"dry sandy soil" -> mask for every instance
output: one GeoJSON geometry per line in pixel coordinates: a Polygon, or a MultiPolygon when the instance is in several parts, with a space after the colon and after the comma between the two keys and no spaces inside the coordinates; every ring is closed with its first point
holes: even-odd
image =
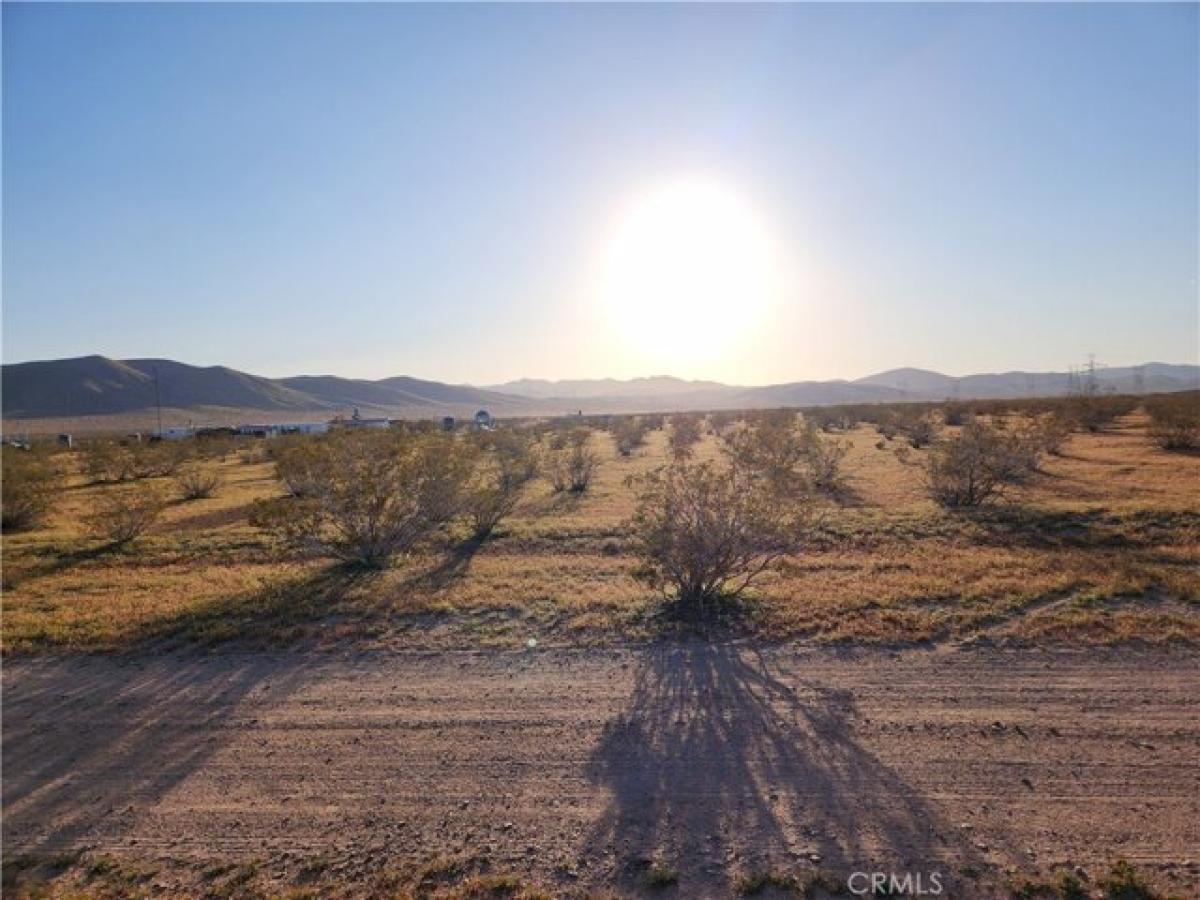
{"type": "Polygon", "coordinates": [[[1200,886],[1200,658],[1184,651],[957,649],[861,652],[686,643],[636,649],[437,653],[243,653],[50,657],[10,660],[3,671],[4,840],[7,859],[87,849],[83,858],[66,857],[61,877],[78,887],[120,875],[126,888],[154,893],[373,890],[413,877],[420,893],[466,873],[511,873],[555,896],[605,889],[622,895],[646,893],[656,872],[677,897],[729,897],[744,877],[767,873],[844,878],[854,870],[940,873],[951,897],[1008,896],[1015,879],[1081,866],[1092,885],[1117,857],[1127,859],[1167,893],[1196,897],[1200,886]]]}

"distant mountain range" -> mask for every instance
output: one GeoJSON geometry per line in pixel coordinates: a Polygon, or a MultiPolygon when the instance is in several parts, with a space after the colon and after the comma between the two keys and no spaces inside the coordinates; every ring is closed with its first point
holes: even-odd
{"type": "MultiPolygon", "coordinates": [[[[831,404],[1062,395],[1070,389],[1069,374],[1012,372],[953,377],[922,369],[894,369],[852,381],[809,381],[750,387],[666,377],[559,381],[521,380],[484,388],[399,377],[370,380],[311,375],[270,379],[219,366],[199,367],[164,359],[114,360],[99,355],[78,358],[3,365],[1,381],[4,420],[99,418],[153,412],[160,404],[176,418],[185,414],[197,420],[228,421],[230,416],[311,419],[346,413],[356,406],[366,415],[421,417],[470,414],[483,407],[495,415],[554,415],[581,410],[588,413],[827,405],[831,404]]],[[[1096,376],[1102,390],[1149,393],[1200,389],[1200,366],[1149,363],[1135,367],[1097,369],[1096,376]]]]}
{"type": "MultiPolygon", "coordinates": [[[[690,381],[664,376],[621,381],[612,379],[553,381],[523,379],[489,387],[491,391],[543,400],[603,402],[627,401],[686,402],[690,408],[830,405],[839,403],[1031,397],[1061,395],[1070,390],[1072,375],[1064,372],[1016,372],[980,374],[958,377],[915,368],[899,368],[853,380],[805,381],[754,387],[741,387],[706,381],[690,381]]],[[[1200,388],[1200,365],[1149,363],[1138,366],[1095,369],[1095,377],[1102,390],[1129,393],[1158,393],[1200,388]]]]}
{"type": "Polygon", "coordinates": [[[457,386],[405,377],[395,377],[374,381],[326,376],[302,376],[272,380],[220,366],[199,367],[164,359],[113,360],[99,355],[79,358],[3,365],[0,375],[4,419],[72,418],[126,414],[156,409],[159,404],[172,411],[211,410],[307,414],[347,413],[356,405],[366,414],[435,415],[473,412],[483,405],[502,413],[515,405],[528,406],[529,401],[467,386],[457,386]]]}

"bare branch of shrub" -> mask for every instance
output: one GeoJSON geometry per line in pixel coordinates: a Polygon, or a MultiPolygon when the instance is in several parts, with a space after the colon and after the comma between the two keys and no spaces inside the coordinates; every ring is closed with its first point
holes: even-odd
{"type": "Polygon", "coordinates": [[[111,545],[119,547],[128,545],[141,536],[157,521],[166,505],[161,492],[157,487],[130,488],[108,490],[97,498],[90,513],[84,519],[85,528],[90,535],[111,545]]]}

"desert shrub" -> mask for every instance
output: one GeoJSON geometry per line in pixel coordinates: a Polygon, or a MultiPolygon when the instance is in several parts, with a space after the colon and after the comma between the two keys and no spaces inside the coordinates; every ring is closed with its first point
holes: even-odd
{"type": "MultiPolygon", "coordinates": [[[[748,424],[753,427],[764,427],[791,428],[796,425],[797,415],[795,409],[778,408],[761,410],[746,414],[745,418],[748,424]]],[[[812,414],[817,414],[818,410],[812,414]]]]}
{"type": "Polygon", "coordinates": [[[184,500],[206,499],[215,495],[221,484],[221,477],[213,468],[206,468],[196,464],[184,467],[176,477],[175,482],[184,500]]]}
{"type": "Polygon", "coordinates": [[[648,425],[644,419],[634,416],[626,416],[618,419],[613,423],[612,431],[617,451],[623,456],[631,456],[634,451],[645,444],[648,425]]]}
{"type": "Polygon", "coordinates": [[[460,512],[471,473],[470,455],[450,437],[350,432],[313,443],[316,448],[311,492],[302,497],[258,502],[251,521],[299,551],[331,556],[348,563],[381,568],[411,549],[460,512]]]}
{"type": "Polygon", "coordinates": [[[1063,872],[1051,880],[1024,880],[1014,886],[1012,894],[1015,900],[1088,900],[1090,893],[1079,879],[1071,873],[1063,872]]]}
{"type": "Polygon", "coordinates": [[[932,443],[937,435],[937,430],[932,420],[926,416],[922,415],[917,417],[911,417],[904,421],[901,429],[911,447],[915,449],[921,449],[932,443]]]}
{"type": "Polygon", "coordinates": [[[32,528],[42,523],[51,510],[60,484],[59,472],[50,458],[38,452],[6,446],[0,452],[2,467],[0,474],[0,528],[6,532],[32,528]]]}
{"type": "Polygon", "coordinates": [[[678,459],[690,458],[693,454],[695,445],[699,443],[701,436],[700,420],[698,416],[675,414],[671,420],[671,430],[669,442],[669,449],[673,458],[678,459]]]}
{"type": "Polygon", "coordinates": [[[521,490],[536,474],[536,464],[528,442],[521,437],[514,440],[506,439],[498,442],[488,441],[488,446],[481,447],[474,463],[474,472],[464,496],[464,508],[472,529],[472,537],[476,540],[484,540],[516,506],[521,490]]]}
{"type": "Polygon", "coordinates": [[[647,888],[655,890],[671,887],[677,885],[679,881],[679,872],[673,868],[654,863],[644,872],[643,881],[647,888]]]}
{"type": "Polygon", "coordinates": [[[810,485],[813,489],[823,492],[835,492],[842,486],[841,463],[850,449],[847,442],[823,438],[811,422],[807,422],[801,438],[804,452],[804,459],[810,485]]]}
{"type": "Polygon", "coordinates": [[[1071,424],[1067,418],[1059,412],[1052,412],[1038,418],[1034,427],[1041,452],[1057,456],[1061,455],[1063,447],[1071,432],[1071,424]]]}
{"type": "Polygon", "coordinates": [[[464,507],[471,526],[472,537],[476,540],[483,540],[514,510],[519,498],[521,483],[508,477],[501,466],[489,460],[477,470],[464,496],[464,507]]]}
{"type": "Polygon", "coordinates": [[[1097,885],[1103,893],[1104,900],[1155,900],[1157,894],[1138,874],[1132,865],[1126,861],[1120,859],[1112,867],[1109,874],[1097,880],[1097,885]]]}
{"type": "Polygon", "coordinates": [[[807,477],[803,468],[808,456],[805,441],[794,427],[794,415],[786,418],[759,418],[753,427],[742,429],[727,436],[725,449],[732,465],[766,482],[778,498],[799,497],[807,491],[807,477]]]}
{"type": "Polygon", "coordinates": [[[137,479],[175,475],[190,455],[190,446],[184,442],[163,440],[152,442],[138,442],[130,445],[128,452],[130,477],[137,479]]]}
{"type": "Polygon", "coordinates": [[[823,432],[827,433],[850,430],[854,428],[858,420],[857,414],[848,408],[842,407],[825,407],[816,409],[806,410],[803,415],[804,423],[810,423],[823,432]]]}
{"type": "Polygon", "coordinates": [[[1008,445],[1010,480],[1020,482],[1040,470],[1043,455],[1047,452],[1047,443],[1053,439],[1054,435],[1048,437],[1046,427],[1041,423],[1033,423],[1021,428],[1010,430],[1005,437],[1008,445]]]}
{"type": "Polygon", "coordinates": [[[1117,395],[1101,395],[1087,392],[1071,397],[1066,410],[1075,427],[1093,433],[1104,429],[1120,417],[1133,411],[1137,402],[1134,398],[1117,395]]]}
{"type": "Polygon", "coordinates": [[[157,487],[129,487],[106,491],[97,498],[91,510],[84,518],[85,530],[93,537],[115,546],[128,545],[142,535],[157,521],[165,507],[165,502],[161,492],[157,487]]]}
{"type": "Polygon", "coordinates": [[[269,450],[264,441],[257,439],[252,439],[246,445],[242,447],[238,454],[238,458],[241,463],[245,465],[254,465],[262,463],[268,460],[270,456],[269,450]]]}
{"type": "Polygon", "coordinates": [[[1200,396],[1190,394],[1173,397],[1163,397],[1147,403],[1147,411],[1151,417],[1150,436],[1163,449],[1171,451],[1194,451],[1200,448],[1200,396]]]}
{"type": "Polygon", "coordinates": [[[89,442],[84,453],[84,472],[94,483],[108,483],[126,480],[133,477],[133,465],[131,455],[127,449],[116,442],[101,440],[89,442]]]}
{"type": "Polygon", "coordinates": [[[637,576],[674,599],[686,610],[699,613],[712,603],[737,597],[760,575],[785,555],[796,551],[802,543],[807,507],[800,503],[782,502],[768,479],[734,459],[727,466],[678,460],[630,481],[638,489],[638,507],[631,524],[635,550],[641,561],[637,576]]]}
{"type": "MultiPolygon", "coordinates": [[[[1008,486],[1022,479],[1030,467],[1030,450],[1024,435],[1007,433],[995,427],[973,419],[955,436],[941,441],[935,445],[927,463],[927,478],[931,496],[942,505],[949,507],[975,507],[994,499],[1008,486]]],[[[1032,464],[1036,468],[1036,458],[1032,464]]]]}
{"type": "Polygon", "coordinates": [[[709,414],[708,419],[709,433],[718,436],[722,436],[741,419],[742,414],[734,411],[717,411],[709,414]]]}
{"type": "Polygon", "coordinates": [[[946,426],[952,426],[956,427],[964,425],[968,419],[972,417],[970,407],[966,404],[959,402],[948,402],[943,409],[943,421],[946,426]]]}
{"type": "Polygon", "coordinates": [[[299,436],[280,437],[274,440],[266,451],[275,464],[277,474],[292,497],[302,498],[315,496],[324,480],[330,456],[326,445],[330,442],[336,440],[337,436],[308,438],[299,436]]]}
{"type": "Polygon", "coordinates": [[[545,470],[555,492],[583,493],[588,488],[599,464],[599,455],[588,446],[590,431],[581,428],[573,431],[564,437],[563,441],[556,446],[553,441],[545,459],[545,470]]]}
{"type": "Polygon", "coordinates": [[[504,467],[509,477],[523,484],[537,475],[537,459],[534,449],[532,433],[524,430],[507,429],[475,432],[475,445],[486,453],[491,453],[504,467]]]}

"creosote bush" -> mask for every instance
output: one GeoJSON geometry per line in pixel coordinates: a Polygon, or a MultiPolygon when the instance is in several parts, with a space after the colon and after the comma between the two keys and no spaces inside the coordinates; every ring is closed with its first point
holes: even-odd
{"type": "Polygon", "coordinates": [[[214,496],[221,485],[221,478],[215,470],[194,464],[185,467],[176,477],[175,482],[184,500],[206,499],[214,496]]]}
{"type": "Polygon", "coordinates": [[[328,460],[328,452],[324,444],[332,438],[310,438],[302,436],[283,436],[270,441],[266,451],[275,464],[277,474],[291,495],[298,498],[312,497],[318,492],[328,460]]]}
{"type": "Polygon", "coordinates": [[[1158,398],[1147,403],[1147,411],[1151,419],[1150,436],[1162,449],[1170,451],[1200,451],[1200,395],[1193,392],[1174,396],[1158,398]]]}
{"type": "Polygon", "coordinates": [[[460,513],[472,469],[470,453],[451,437],[439,435],[411,435],[387,433],[345,432],[312,439],[311,469],[305,495],[258,503],[251,520],[298,551],[330,556],[351,564],[382,568],[410,550],[460,513]]]}
{"type": "Polygon", "coordinates": [[[89,443],[86,447],[84,458],[84,471],[93,482],[100,483],[118,482],[132,477],[132,459],[126,448],[115,442],[104,440],[97,440],[89,443]]]}
{"type": "Polygon", "coordinates": [[[1093,433],[1098,432],[1109,426],[1118,418],[1131,412],[1136,408],[1137,402],[1134,398],[1118,395],[1104,395],[1086,391],[1070,398],[1066,413],[1077,428],[1093,433]]]}
{"type": "Polygon", "coordinates": [[[464,498],[464,508],[470,523],[472,536],[476,540],[484,540],[515,508],[522,489],[537,473],[536,462],[528,438],[519,432],[490,432],[478,441],[473,473],[464,498]]]}
{"type": "Polygon", "coordinates": [[[117,442],[105,440],[95,440],[87,445],[84,466],[84,471],[94,483],[109,483],[146,478],[175,475],[188,457],[196,452],[196,445],[192,442],[174,441],[139,441],[117,442]]]}
{"type": "Polygon", "coordinates": [[[806,422],[802,437],[802,441],[809,482],[812,489],[823,493],[834,493],[843,487],[843,478],[841,472],[841,464],[849,449],[849,442],[823,438],[813,423],[806,422]]]}
{"type": "Polygon", "coordinates": [[[1009,486],[1020,482],[1038,467],[1040,452],[1037,433],[1011,432],[977,420],[969,420],[958,434],[934,445],[927,464],[927,478],[931,496],[946,507],[976,507],[995,499],[1009,486]]]}
{"type": "Polygon", "coordinates": [[[780,495],[766,476],[733,458],[725,465],[676,460],[645,475],[629,479],[638,491],[638,507],[631,524],[636,552],[642,561],[637,576],[674,599],[688,612],[701,613],[712,604],[739,597],[755,579],[785,555],[798,551],[806,532],[809,507],[787,495],[780,495]]]}
{"type": "Polygon", "coordinates": [[[125,547],[148,531],[159,518],[166,505],[161,491],[156,487],[130,487],[106,491],[97,498],[90,513],[85,516],[84,523],[87,532],[92,536],[116,547],[125,547]]]}
{"type": "Polygon", "coordinates": [[[684,459],[691,458],[695,447],[701,439],[700,417],[686,414],[675,414],[671,420],[671,429],[669,441],[669,449],[673,459],[684,459]]]}
{"type": "Polygon", "coordinates": [[[599,455],[588,446],[591,431],[585,428],[577,428],[558,441],[553,441],[545,457],[545,470],[555,492],[583,493],[588,488],[599,464],[599,455]]]}
{"type": "Polygon", "coordinates": [[[803,440],[796,430],[794,416],[763,416],[757,419],[754,425],[729,433],[726,438],[725,452],[734,468],[753,475],[767,484],[772,492],[780,498],[799,497],[807,492],[808,484],[803,468],[808,453],[803,440]]]}
{"type": "Polygon", "coordinates": [[[51,510],[61,479],[52,459],[39,452],[6,446],[1,450],[2,468],[0,487],[0,528],[7,532],[32,528],[42,523],[51,510]]]}
{"type": "Polygon", "coordinates": [[[618,452],[623,456],[631,456],[636,449],[644,446],[649,426],[643,418],[636,416],[625,416],[616,420],[612,428],[615,445],[618,452]]]}
{"type": "Polygon", "coordinates": [[[175,475],[194,450],[194,442],[167,440],[134,442],[129,448],[131,477],[137,479],[175,475]]]}
{"type": "Polygon", "coordinates": [[[920,449],[926,447],[934,441],[937,435],[937,429],[932,420],[924,416],[907,419],[902,426],[902,430],[911,447],[915,449],[920,449]]]}
{"type": "Polygon", "coordinates": [[[1042,452],[1055,456],[1062,455],[1063,447],[1071,432],[1071,422],[1060,412],[1056,411],[1039,417],[1034,427],[1037,441],[1042,452]]]}

